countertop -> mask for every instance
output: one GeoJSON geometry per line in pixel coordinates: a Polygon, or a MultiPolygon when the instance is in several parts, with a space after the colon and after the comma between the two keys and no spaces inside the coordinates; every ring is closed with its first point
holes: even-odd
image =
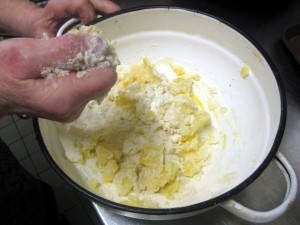
{"type": "MultiPolygon", "coordinates": [[[[270,57],[278,70],[283,82],[287,99],[287,119],[285,131],[282,141],[278,150],[284,154],[291,164],[297,175],[298,181],[300,181],[300,73],[300,69],[299,65],[282,41],[281,35],[285,28],[296,23],[300,22],[300,1],[296,0],[292,0],[280,1],[274,5],[267,7],[262,7],[262,1],[242,1],[242,3],[233,3],[232,1],[210,0],[183,1],[175,0],[164,1],[118,0],[117,2],[124,8],[149,5],[169,5],[195,9],[205,12],[223,19],[245,32],[258,42],[270,57]]],[[[263,173],[251,184],[244,190],[233,198],[246,206],[257,210],[269,210],[275,207],[281,202],[284,197],[286,187],[283,175],[273,162],[271,163],[263,173]]],[[[105,225],[115,225],[130,224],[134,225],[155,224],[168,224],[173,225],[182,224],[199,225],[204,224],[217,225],[254,224],[242,220],[228,212],[222,208],[218,207],[193,217],[178,220],[162,221],[146,221],[128,218],[107,211],[100,206],[96,208],[99,215],[105,225]]],[[[300,225],[300,194],[298,188],[298,194],[296,200],[290,209],[286,213],[276,220],[265,224],[280,225],[300,225]]]]}

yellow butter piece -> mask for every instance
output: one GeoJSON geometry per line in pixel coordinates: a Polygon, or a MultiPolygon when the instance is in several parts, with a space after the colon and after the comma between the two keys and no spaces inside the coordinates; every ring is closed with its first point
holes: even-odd
{"type": "Polygon", "coordinates": [[[250,67],[248,65],[244,65],[241,70],[240,73],[241,74],[243,78],[247,78],[249,76],[250,72],[250,67]]]}

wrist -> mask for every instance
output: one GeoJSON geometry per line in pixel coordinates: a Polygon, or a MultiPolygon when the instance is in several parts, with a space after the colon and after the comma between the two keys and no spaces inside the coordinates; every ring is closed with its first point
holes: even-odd
{"type": "Polygon", "coordinates": [[[33,3],[27,0],[2,0],[0,3],[0,32],[6,35],[22,36],[27,37],[33,37],[32,30],[30,26],[40,12],[41,8],[40,8],[33,3]]]}

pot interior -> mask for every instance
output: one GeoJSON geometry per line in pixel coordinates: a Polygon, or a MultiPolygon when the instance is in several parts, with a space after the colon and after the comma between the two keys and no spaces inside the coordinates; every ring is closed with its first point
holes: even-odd
{"type": "MultiPolygon", "coordinates": [[[[201,79],[218,88],[216,99],[228,108],[228,112],[219,115],[217,128],[226,134],[226,142],[223,148],[215,152],[212,164],[206,170],[197,188],[197,192],[187,200],[188,204],[194,204],[208,202],[212,199],[224,199],[231,196],[231,194],[240,190],[256,178],[271,160],[277,149],[284,129],[285,109],[282,91],[278,84],[278,76],[270,61],[263,51],[254,41],[225,22],[207,15],[178,8],[149,8],[118,13],[112,16],[101,18],[93,22],[103,30],[103,36],[116,42],[115,48],[122,64],[136,64],[146,57],[152,62],[157,62],[162,59],[167,59],[180,64],[197,72],[201,75],[201,79]],[[241,76],[241,69],[246,65],[251,69],[248,77],[241,76]]],[[[54,165],[85,192],[92,192],[86,184],[84,177],[65,157],[63,148],[59,141],[56,129],[52,122],[39,118],[39,128],[47,153],[54,165]]],[[[216,202],[211,202],[207,205],[212,205],[216,202]]]]}

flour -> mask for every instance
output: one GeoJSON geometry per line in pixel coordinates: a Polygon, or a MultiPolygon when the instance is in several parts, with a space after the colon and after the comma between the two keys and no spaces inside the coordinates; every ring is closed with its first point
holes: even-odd
{"type": "Polygon", "coordinates": [[[67,62],[63,62],[59,61],[54,63],[54,66],[42,68],[41,73],[42,77],[50,79],[57,77],[65,76],[71,74],[75,74],[78,78],[82,78],[87,74],[86,70],[89,68],[98,68],[115,67],[120,64],[120,63],[112,42],[106,39],[102,36],[101,31],[97,26],[93,25],[89,26],[82,26],[78,29],[73,29],[66,34],[89,34],[86,36],[87,50],[79,52],[74,58],[70,58],[67,62]]]}
{"type": "MultiPolygon", "coordinates": [[[[212,123],[213,113],[206,108],[199,97],[194,94],[194,89],[196,82],[200,81],[200,75],[187,73],[184,69],[174,65],[165,63],[153,64],[145,57],[141,63],[134,65],[121,65],[117,67],[118,81],[99,105],[95,100],[90,101],[78,119],[70,123],[56,123],[60,141],[64,149],[66,158],[83,174],[82,178],[86,183],[88,188],[95,193],[110,200],[124,204],[142,207],[160,208],[172,206],[181,206],[190,202],[185,200],[194,194],[203,192],[197,186],[211,160],[212,154],[222,147],[223,136],[218,133],[212,123]]],[[[207,86],[201,84],[201,90],[207,90],[207,86]]]]}

